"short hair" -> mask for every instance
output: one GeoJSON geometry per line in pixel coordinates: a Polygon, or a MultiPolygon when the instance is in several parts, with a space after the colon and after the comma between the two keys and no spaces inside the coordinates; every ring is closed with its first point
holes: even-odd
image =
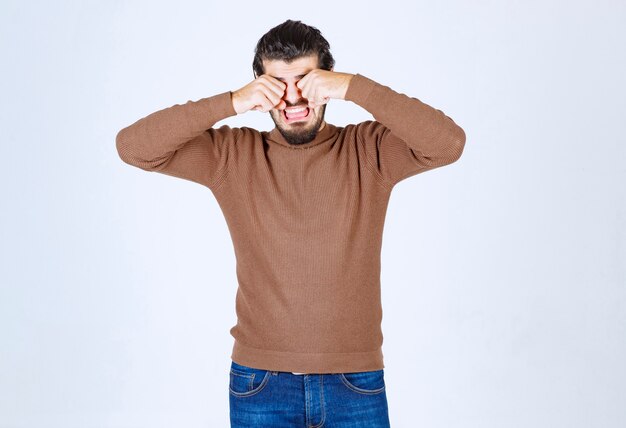
{"type": "Polygon", "coordinates": [[[256,77],[264,74],[263,60],[281,60],[289,63],[299,58],[316,54],[318,59],[318,68],[326,70],[330,70],[335,65],[335,61],[330,51],[330,46],[328,42],[317,28],[305,24],[300,21],[296,21],[289,19],[281,24],[271,29],[259,39],[255,49],[255,55],[253,61],[253,71],[256,77]]]}

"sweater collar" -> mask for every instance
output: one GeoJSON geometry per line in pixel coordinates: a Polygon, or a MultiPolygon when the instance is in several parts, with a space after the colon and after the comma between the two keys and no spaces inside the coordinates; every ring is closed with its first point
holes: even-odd
{"type": "Polygon", "coordinates": [[[305,149],[331,140],[338,132],[338,127],[326,122],[324,126],[317,134],[313,140],[304,144],[294,145],[287,142],[276,126],[266,134],[266,138],[269,140],[284,146],[294,149],[305,149]]]}

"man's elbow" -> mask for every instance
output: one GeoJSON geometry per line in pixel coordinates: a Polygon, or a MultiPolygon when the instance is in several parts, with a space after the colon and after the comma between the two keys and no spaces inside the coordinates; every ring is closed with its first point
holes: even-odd
{"type": "Polygon", "coordinates": [[[116,144],[116,148],[119,158],[124,162],[130,165],[136,165],[131,154],[130,147],[126,139],[126,132],[125,134],[126,127],[117,133],[115,140],[116,144]]]}
{"type": "Polygon", "coordinates": [[[454,135],[451,153],[452,151],[453,158],[452,162],[457,161],[461,156],[464,150],[466,140],[466,136],[465,132],[461,127],[457,126],[456,131],[454,135]]]}
{"type": "Polygon", "coordinates": [[[447,165],[456,162],[461,156],[464,150],[466,138],[465,131],[461,128],[455,125],[454,132],[450,133],[445,144],[442,144],[443,150],[438,157],[437,164],[440,166],[447,165]]]}

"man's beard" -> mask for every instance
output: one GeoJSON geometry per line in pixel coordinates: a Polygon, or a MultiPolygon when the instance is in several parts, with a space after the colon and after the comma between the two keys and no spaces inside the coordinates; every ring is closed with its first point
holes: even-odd
{"type": "MultiPolygon", "coordinates": [[[[281,115],[280,121],[279,123],[272,112],[270,115],[278,130],[289,144],[296,145],[305,144],[311,142],[317,135],[322,122],[324,118],[325,110],[327,103],[321,106],[318,116],[317,114],[311,122],[313,123],[301,122],[295,122],[287,128],[284,127],[284,117],[282,111],[278,110],[276,114],[281,115]],[[301,127],[301,123],[305,123],[305,125],[301,127]]],[[[308,114],[313,114],[313,108],[308,114]]]]}

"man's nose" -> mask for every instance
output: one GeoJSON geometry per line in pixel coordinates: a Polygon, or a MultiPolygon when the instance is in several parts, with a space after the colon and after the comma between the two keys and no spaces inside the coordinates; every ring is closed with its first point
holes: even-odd
{"type": "Polygon", "coordinates": [[[296,83],[288,83],[285,91],[283,99],[287,102],[288,105],[295,105],[302,100],[301,91],[296,85],[296,83]]]}

